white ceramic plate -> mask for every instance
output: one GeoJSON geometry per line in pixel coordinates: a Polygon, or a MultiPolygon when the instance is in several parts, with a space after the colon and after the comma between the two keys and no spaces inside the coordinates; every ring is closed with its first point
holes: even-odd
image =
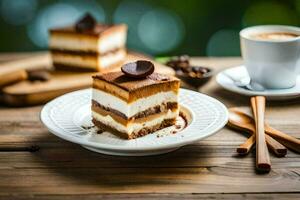
{"type": "Polygon", "coordinates": [[[267,97],[267,99],[272,100],[282,100],[293,99],[299,97],[300,97],[300,76],[298,76],[296,85],[294,87],[287,89],[268,89],[264,91],[253,91],[242,88],[235,85],[232,79],[231,79],[225,74],[228,74],[238,80],[245,77],[249,77],[249,76],[245,67],[243,66],[238,66],[236,67],[230,68],[222,71],[218,73],[216,79],[219,85],[223,87],[224,89],[240,94],[248,96],[254,96],[261,95],[267,97]]]}
{"type": "MultiPolygon", "coordinates": [[[[88,149],[97,152],[111,155],[132,156],[139,156],[160,154],[172,151],[182,146],[196,142],[215,133],[219,130],[227,123],[228,117],[228,113],[226,107],[221,103],[215,99],[200,93],[184,89],[180,89],[179,95],[181,110],[188,119],[188,126],[175,134],[173,132],[175,126],[163,129],[154,133],[136,139],[128,140],[119,138],[108,132],[97,134],[95,127],[87,130],[82,127],[92,126],[90,109],[91,105],[91,89],[86,89],[66,94],[53,100],[45,105],[41,112],[41,120],[51,133],[61,138],[71,142],[79,144],[88,149]]],[[[178,123],[182,122],[179,118],[178,123]]]]}

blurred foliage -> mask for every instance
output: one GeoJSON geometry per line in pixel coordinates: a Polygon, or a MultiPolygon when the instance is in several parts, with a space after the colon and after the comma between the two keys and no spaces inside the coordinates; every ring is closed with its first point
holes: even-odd
{"type": "MultiPolygon", "coordinates": [[[[185,54],[205,56],[235,56],[240,55],[239,44],[239,31],[244,27],[262,24],[276,24],[300,26],[300,0],[209,0],[162,0],[158,1],[148,0],[95,0],[104,10],[106,23],[120,22],[133,19],[131,29],[128,47],[154,55],[168,55],[185,54]],[[115,14],[120,5],[138,5],[136,10],[115,14]],[[147,17],[143,17],[145,13],[152,11],[164,11],[165,13],[158,12],[158,19],[153,19],[156,17],[148,13],[147,17]],[[176,27],[181,30],[168,30],[169,26],[173,29],[176,27]],[[143,24],[139,24],[140,18],[142,18],[143,24]],[[131,19],[127,18],[131,15],[131,19]]],[[[33,51],[46,49],[46,47],[40,47],[33,42],[33,36],[29,34],[36,19],[40,15],[37,15],[51,5],[61,3],[68,4],[72,4],[80,3],[89,4],[92,0],[87,1],[83,0],[42,0],[44,1],[31,0],[32,4],[36,4],[34,8],[27,9],[30,13],[27,15],[19,12],[25,12],[23,7],[27,5],[20,4],[18,8],[13,12],[9,9],[12,9],[9,0],[0,0],[1,6],[0,12],[1,40],[0,51],[4,52],[11,51],[33,51]],[[13,21],[14,17],[21,17],[25,20],[13,21]]],[[[28,1],[26,0],[11,0],[14,1],[28,1]]]]}

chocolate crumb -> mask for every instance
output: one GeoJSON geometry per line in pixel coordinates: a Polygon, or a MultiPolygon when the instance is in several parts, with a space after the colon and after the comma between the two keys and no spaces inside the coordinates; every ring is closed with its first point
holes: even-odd
{"type": "Polygon", "coordinates": [[[96,126],[92,125],[94,126],[81,126],[83,129],[88,130],[94,128],[96,126]]]}

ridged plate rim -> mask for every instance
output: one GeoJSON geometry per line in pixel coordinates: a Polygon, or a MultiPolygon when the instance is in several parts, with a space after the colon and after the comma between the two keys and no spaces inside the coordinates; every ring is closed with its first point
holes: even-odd
{"type": "MultiPolygon", "coordinates": [[[[81,96],[87,95],[88,92],[91,96],[91,89],[84,89],[63,95],[47,103],[41,111],[40,116],[41,121],[51,133],[65,140],[78,144],[89,147],[107,150],[128,151],[149,151],[153,150],[177,148],[183,146],[194,143],[205,138],[217,133],[220,129],[224,127],[228,120],[228,112],[226,107],[220,101],[201,93],[185,89],[180,89],[179,94],[179,104],[190,111],[193,118],[189,126],[180,132],[181,135],[190,135],[174,142],[164,143],[169,136],[165,136],[156,140],[161,141],[157,144],[148,146],[124,146],[108,144],[99,143],[85,140],[85,138],[73,134],[72,131],[67,131],[59,127],[50,116],[51,111],[56,107],[66,105],[75,100],[75,107],[76,105],[76,99],[81,96]],[[205,127],[205,128],[201,133],[197,134],[199,132],[199,122],[209,116],[202,116],[198,112],[201,107],[210,106],[215,110],[214,122],[205,127]],[[192,98],[194,102],[190,102],[192,98]]],[[[72,121],[69,121],[68,128],[75,130],[78,128],[72,121]]],[[[89,102],[91,97],[89,97],[89,102]]],[[[177,133],[173,135],[179,134],[177,133]]]]}

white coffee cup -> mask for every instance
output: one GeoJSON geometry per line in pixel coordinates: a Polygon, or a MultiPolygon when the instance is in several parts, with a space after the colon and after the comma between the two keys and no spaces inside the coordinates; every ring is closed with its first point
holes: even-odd
{"type": "Polygon", "coordinates": [[[283,89],[295,86],[299,67],[300,69],[300,28],[291,26],[271,25],[264,25],[260,26],[255,26],[243,29],[240,33],[241,48],[244,64],[252,81],[259,84],[267,89],[283,89]],[[298,35],[298,37],[287,38],[283,39],[259,39],[254,36],[263,33],[289,33],[298,35]]]}

